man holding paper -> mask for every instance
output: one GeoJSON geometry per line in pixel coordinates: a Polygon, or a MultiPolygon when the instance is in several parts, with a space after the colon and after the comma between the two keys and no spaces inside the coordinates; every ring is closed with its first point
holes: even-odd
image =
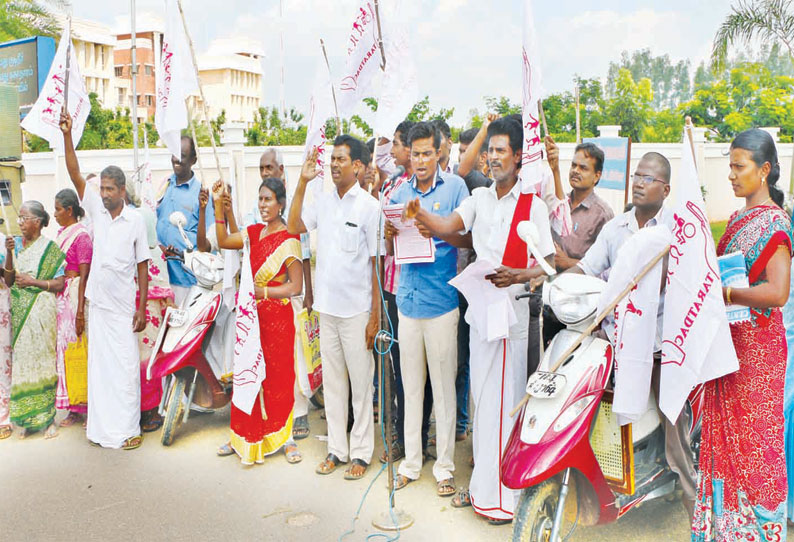
{"type": "MultiPolygon", "coordinates": [[[[457,371],[457,353],[458,297],[455,288],[447,282],[456,275],[457,247],[470,240],[455,233],[432,239],[429,233],[416,227],[404,228],[398,219],[386,221],[387,252],[397,255],[397,263],[410,262],[402,265],[397,295],[400,325],[398,338],[401,345],[401,375],[405,400],[405,418],[404,423],[405,457],[399,468],[394,487],[399,490],[419,477],[422,465],[422,448],[421,429],[425,382],[429,373],[435,404],[437,457],[433,469],[439,497],[451,496],[456,490],[453,478],[456,412],[455,378],[457,371]],[[402,239],[410,235],[419,240],[410,246],[418,248],[416,255],[407,245],[400,249],[402,239]],[[426,241],[430,250],[422,249],[422,240],[426,241]]],[[[411,152],[412,178],[397,188],[391,195],[391,204],[404,204],[409,201],[417,201],[426,212],[439,216],[448,216],[469,196],[464,180],[455,175],[442,173],[439,164],[441,138],[439,130],[431,123],[421,122],[412,127],[408,137],[411,152]]]]}
{"type": "Polygon", "coordinates": [[[489,164],[495,181],[492,186],[477,188],[450,216],[442,217],[425,210],[416,199],[407,205],[406,213],[437,236],[471,231],[477,262],[468,267],[464,274],[481,273],[476,278],[478,290],[490,296],[495,290],[501,294],[499,303],[489,303],[475,297],[468,299],[470,307],[465,317],[470,324],[471,386],[474,402],[473,435],[474,467],[469,490],[460,492],[451,502],[454,507],[472,506],[476,512],[495,524],[510,522],[521,492],[508,489],[501,482],[499,465],[501,455],[514,423],[509,412],[523,394],[527,375],[527,344],[529,309],[527,302],[515,300],[515,294],[523,291],[523,283],[541,274],[526,245],[517,235],[517,223],[527,220],[536,225],[539,235],[537,244],[542,254],[551,265],[555,251],[550,230],[548,210],[542,199],[532,194],[522,194],[518,176],[521,166],[523,135],[521,123],[514,118],[501,118],[490,123],[487,131],[489,164]],[[501,330],[494,330],[476,314],[485,311],[503,316],[501,330]],[[489,334],[499,337],[489,341],[489,334]]]}

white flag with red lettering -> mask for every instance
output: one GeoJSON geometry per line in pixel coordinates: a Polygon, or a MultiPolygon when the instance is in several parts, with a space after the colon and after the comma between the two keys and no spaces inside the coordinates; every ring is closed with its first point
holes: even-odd
{"type": "Polygon", "coordinates": [[[685,132],[682,147],[682,167],[677,183],[677,194],[672,206],[674,220],[667,278],[663,330],[661,379],[659,406],[670,421],[676,420],[687,397],[695,385],[738,370],[738,363],[727,319],[717,257],[701,191],[692,144],[685,132]]]}
{"type": "Polygon", "coordinates": [[[524,133],[522,155],[522,164],[520,175],[522,192],[540,193],[539,184],[543,182],[542,159],[542,152],[544,145],[541,135],[538,101],[542,94],[542,78],[539,52],[537,43],[532,4],[532,0],[524,0],[524,19],[522,57],[523,88],[522,117],[524,133]]]}
{"type": "Polygon", "coordinates": [[[144,146],[143,163],[140,168],[138,180],[140,184],[140,200],[142,205],[155,213],[157,204],[153,185],[151,163],[148,141],[148,134],[145,125],[143,131],[144,146]]]}
{"type": "MultiPolygon", "coordinates": [[[[247,414],[251,414],[261,389],[261,385],[266,376],[265,360],[260,341],[260,330],[255,295],[250,255],[249,243],[246,238],[243,251],[241,277],[236,307],[236,333],[233,360],[233,391],[232,400],[234,405],[247,414]]],[[[266,408],[261,399],[260,407],[266,408]]],[[[264,409],[262,415],[266,417],[264,409]]]]}
{"type": "Polygon", "coordinates": [[[309,109],[308,130],[305,144],[304,161],[315,148],[318,150],[317,165],[319,173],[315,179],[311,181],[313,193],[322,192],[325,176],[325,169],[327,142],[325,130],[327,120],[334,115],[334,111],[331,76],[323,57],[319,57],[318,61],[313,90],[310,100],[309,109]]]}
{"type": "Polygon", "coordinates": [[[185,101],[189,95],[199,90],[197,75],[193,63],[186,32],[180,16],[177,0],[165,0],[166,8],[166,22],[159,67],[156,71],[156,87],[157,97],[155,115],[155,124],[161,140],[177,159],[181,159],[181,131],[188,127],[188,121],[185,101]]]}
{"type": "Polygon", "coordinates": [[[362,0],[357,8],[347,41],[347,59],[345,68],[338,85],[338,102],[339,114],[343,117],[349,117],[363,98],[375,96],[374,77],[379,70],[382,60],[378,37],[379,36],[374,4],[374,0],[362,0]]]}
{"type": "Polygon", "coordinates": [[[71,38],[70,20],[68,19],[45,83],[37,100],[20,125],[25,130],[47,140],[52,150],[63,151],[63,134],[58,126],[67,88],[66,82],[68,76],[68,112],[72,119],[72,137],[75,148],[79,144],[90,109],[90,100],[81,76],[74,48],[70,46],[71,38]],[[69,57],[69,70],[67,75],[67,53],[69,57]]]}
{"type": "MultiPolygon", "coordinates": [[[[378,101],[378,108],[374,125],[375,134],[393,134],[397,126],[411,111],[414,105],[419,99],[419,93],[418,82],[411,44],[404,24],[396,22],[386,27],[384,41],[384,47],[387,60],[380,95],[378,101]]],[[[399,16],[394,19],[399,21],[399,16]]]]}

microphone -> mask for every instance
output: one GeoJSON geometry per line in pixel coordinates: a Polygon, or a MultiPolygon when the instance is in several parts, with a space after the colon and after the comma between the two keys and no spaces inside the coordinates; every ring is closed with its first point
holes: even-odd
{"type": "Polygon", "coordinates": [[[399,178],[400,177],[405,173],[405,168],[402,166],[397,166],[397,167],[394,173],[389,177],[389,181],[392,182],[399,178]]]}

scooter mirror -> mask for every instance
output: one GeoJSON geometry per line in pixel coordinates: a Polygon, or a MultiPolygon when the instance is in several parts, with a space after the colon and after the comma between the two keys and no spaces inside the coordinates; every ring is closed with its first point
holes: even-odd
{"type": "Polygon", "coordinates": [[[175,211],[169,215],[169,222],[174,226],[178,228],[181,236],[186,246],[188,252],[192,251],[194,247],[193,243],[190,241],[184,231],[184,227],[187,223],[187,219],[183,213],[179,211],[175,211]]]}
{"type": "Polygon", "coordinates": [[[518,235],[527,245],[534,258],[536,259],[546,274],[552,276],[556,274],[556,270],[549,265],[540,253],[537,244],[540,238],[539,232],[536,225],[529,221],[522,221],[517,226],[516,231],[518,235]]]}

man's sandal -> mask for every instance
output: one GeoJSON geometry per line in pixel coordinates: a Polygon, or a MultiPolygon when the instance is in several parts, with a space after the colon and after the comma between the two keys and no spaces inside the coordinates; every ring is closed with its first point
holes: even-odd
{"type": "Polygon", "coordinates": [[[456,508],[462,508],[471,506],[471,499],[470,494],[468,489],[462,489],[452,498],[451,505],[456,508]]]}
{"type": "MultiPolygon", "coordinates": [[[[398,443],[400,442],[394,441],[391,447],[392,462],[396,462],[405,457],[405,452],[403,446],[398,443]]],[[[385,449],[381,454],[379,458],[380,462],[383,464],[387,463],[387,453],[385,449]]]]}
{"type": "Polygon", "coordinates": [[[456,491],[454,482],[454,478],[450,477],[450,478],[443,480],[437,482],[437,492],[438,496],[443,497],[449,497],[455,494],[456,491]]]}
{"type": "Polygon", "coordinates": [[[357,458],[352,460],[351,465],[345,472],[344,477],[345,480],[358,480],[364,477],[366,473],[369,464],[360,459],[357,458]],[[352,470],[356,467],[361,467],[362,469],[359,474],[354,474],[352,470]]]}
{"type": "Polygon", "coordinates": [[[400,474],[396,474],[394,478],[394,491],[399,490],[405,488],[409,484],[415,481],[415,480],[400,474]]]}
{"type": "Polygon", "coordinates": [[[138,448],[142,445],[143,439],[143,435],[138,435],[129,438],[125,440],[122,446],[122,450],[133,450],[138,448]]]}
{"type": "Polygon", "coordinates": [[[301,453],[295,443],[290,443],[285,445],[285,454],[287,462],[291,464],[295,464],[301,462],[303,458],[301,453]]]}
{"type": "Polygon", "coordinates": [[[296,418],[295,419],[292,432],[294,440],[299,440],[304,439],[308,437],[310,433],[310,427],[308,421],[308,416],[304,415],[296,418]]]}
{"type": "Polygon", "coordinates": [[[490,518],[486,518],[489,524],[495,526],[504,525],[508,524],[512,522],[512,519],[502,519],[490,518]]]}
{"type": "Polygon", "coordinates": [[[5,426],[0,426],[0,440],[3,440],[9,438],[13,433],[12,427],[9,425],[3,425],[5,426]]]}
{"type": "Polygon", "coordinates": [[[335,471],[338,466],[342,464],[346,464],[346,462],[341,461],[338,457],[331,453],[329,453],[325,459],[319,464],[315,470],[316,473],[322,475],[326,475],[330,474],[335,471]]]}

